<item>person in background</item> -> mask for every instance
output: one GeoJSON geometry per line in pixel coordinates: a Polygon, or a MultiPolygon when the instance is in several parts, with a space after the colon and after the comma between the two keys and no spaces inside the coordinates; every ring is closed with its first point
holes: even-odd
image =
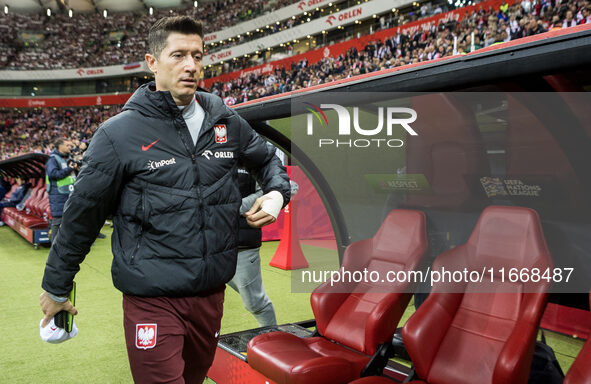
{"type": "Polygon", "coordinates": [[[79,165],[68,161],[72,145],[71,142],[63,138],[58,138],[54,143],[54,150],[51,152],[50,157],[46,164],[46,186],[49,198],[52,219],[50,223],[51,242],[53,243],[58,234],[62,219],[65,204],[74,188],[74,184],[76,180],[75,171],[79,169],[79,165]]]}
{"type": "Polygon", "coordinates": [[[289,178],[280,160],[245,120],[225,105],[219,97],[196,91],[203,65],[203,24],[188,16],[164,17],[151,26],[148,36],[149,52],[144,57],[156,80],[143,85],[131,96],[121,113],[103,123],[95,133],[87,150],[72,194],[66,204],[59,234],[51,246],[43,277],[40,304],[44,317],[40,327],[46,326],[61,309],[77,315],[77,310],[67,297],[73,286],[73,280],[107,216],[113,214],[115,223],[112,239],[113,263],[111,270],[114,285],[123,293],[123,324],[131,373],[136,383],[199,383],[203,381],[215,355],[223,310],[225,285],[233,276],[236,268],[238,215],[241,199],[236,179],[237,165],[242,164],[254,175],[265,192],[245,214],[250,226],[261,227],[275,221],[281,209],[290,199],[289,178]]]}
{"type": "Polygon", "coordinates": [[[0,176],[0,201],[2,201],[7,193],[8,193],[10,189],[10,185],[7,180],[0,176]]]}
{"type": "MultiPolygon", "coordinates": [[[[25,197],[30,186],[30,183],[25,183],[21,178],[17,177],[16,182],[19,186],[10,196],[10,198],[6,200],[0,201],[0,218],[2,214],[2,210],[6,207],[15,207],[22,202],[25,197]]],[[[3,226],[5,224],[0,220],[0,226],[3,226]]]]}
{"type": "Polygon", "coordinates": [[[236,273],[227,284],[240,294],[244,306],[255,318],[261,327],[277,324],[274,307],[265,290],[262,279],[260,261],[260,249],[262,242],[262,230],[248,225],[245,214],[253,204],[263,193],[253,177],[244,168],[238,168],[238,182],[242,200],[240,212],[238,239],[238,255],[236,273]]]}

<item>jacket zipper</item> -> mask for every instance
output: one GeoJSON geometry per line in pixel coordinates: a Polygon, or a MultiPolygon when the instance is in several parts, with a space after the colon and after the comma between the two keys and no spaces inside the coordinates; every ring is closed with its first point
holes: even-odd
{"type": "Polygon", "coordinates": [[[134,264],[135,257],[137,253],[139,250],[142,237],[143,233],[143,228],[145,217],[145,200],[144,191],[142,191],[141,196],[141,205],[142,213],[141,211],[142,222],[140,226],[136,247],[131,257],[130,264],[134,264]]]}
{"type": "MultiPolygon", "coordinates": [[[[199,208],[200,216],[200,227],[203,232],[203,245],[202,250],[203,260],[207,260],[207,247],[204,228],[205,228],[205,216],[203,200],[198,185],[195,185],[196,189],[199,208]]],[[[194,153],[192,153],[191,156],[193,167],[193,171],[195,175],[197,167],[196,161],[196,157],[194,153]]]]}
{"type": "MultiPolygon", "coordinates": [[[[180,128],[184,127],[188,129],[184,120],[180,117],[179,121],[177,121],[176,116],[174,116],[173,123],[188,154],[190,154],[192,163],[193,178],[194,182],[193,185],[196,189],[200,215],[200,227],[203,232],[203,247],[202,249],[203,259],[206,260],[207,250],[205,231],[204,232],[205,226],[204,206],[198,184],[195,181],[197,177],[198,171],[198,166],[196,162],[197,159],[195,153],[197,151],[197,147],[198,141],[194,146],[194,151],[191,151],[191,146],[186,143],[185,137],[182,133],[180,128]],[[179,123],[182,127],[177,127],[179,123]]],[[[201,131],[205,128],[202,125],[201,131]]],[[[200,133],[200,137],[202,132],[200,133]]]]}

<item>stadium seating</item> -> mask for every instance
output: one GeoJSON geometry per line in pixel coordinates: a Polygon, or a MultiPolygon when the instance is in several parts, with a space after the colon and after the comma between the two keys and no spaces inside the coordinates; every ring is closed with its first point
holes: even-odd
{"type": "MultiPolygon", "coordinates": [[[[247,358],[251,367],[278,383],[344,383],[359,377],[380,344],[390,342],[397,325],[411,297],[412,286],[405,283],[372,283],[364,281],[357,284],[344,282],[332,285],[327,282],[316,288],[311,297],[311,303],[317,326],[318,336],[304,339],[284,332],[272,332],[255,337],[248,343],[247,358]]],[[[422,212],[409,210],[393,210],[388,215],[374,237],[351,244],[344,253],[342,268],[348,271],[362,271],[365,267],[369,271],[407,271],[417,269],[428,247],[426,236],[425,217],[422,212]]]]}
{"type": "MultiPolygon", "coordinates": [[[[564,384],[591,384],[591,335],[589,335],[587,341],[579,353],[576,359],[573,363],[568,372],[564,380],[564,384]]],[[[589,300],[591,309],[591,294],[590,292],[589,300]]]]}
{"type": "MultiPolygon", "coordinates": [[[[527,383],[539,323],[548,298],[546,281],[538,284],[515,285],[507,293],[507,284],[502,288],[502,284],[492,284],[485,290],[479,289],[470,283],[452,287],[446,284],[436,284],[430,296],[407,322],[402,331],[403,339],[413,363],[417,378],[409,382],[414,384],[439,383],[445,384],[458,383],[527,383]]],[[[528,267],[544,269],[553,266],[537,213],[528,208],[492,206],[484,210],[468,242],[444,253],[437,258],[432,270],[439,270],[443,267],[449,270],[461,270],[464,266],[471,270],[477,270],[485,266],[512,268],[528,267]]],[[[386,377],[365,377],[351,382],[355,384],[390,384],[394,382],[386,377]]]]}
{"type": "Polygon", "coordinates": [[[48,228],[48,221],[51,217],[48,197],[44,181],[40,179],[36,180],[32,180],[32,188],[24,204],[25,209],[21,210],[11,207],[4,208],[4,214],[26,227],[31,228],[48,228]]]}
{"type": "MultiPolygon", "coordinates": [[[[65,13],[57,13],[48,18],[44,13],[3,13],[0,25],[0,44],[3,53],[0,57],[0,69],[8,68],[24,70],[39,69],[55,69],[89,67],[130,63],[143,60],[147,44],[147,28],[160,18],[167,16],[188,15],[202,21],[205,34],[215,32],[259,16],[264,13],[278,9],[290,4],[293,0],[282,0],[271,2],[261,0],[243,1],[234,0],[230,1],[215,1],[201,2],[198,8],[192,5],[182,5],[173,9],[155,9],[153,15],[143,12],[110,13],[108,18],[93,12],[76,12],[71,18],[65,13]],[[18,31],[26,31],[34,36],[41,35],[41,41],[24,41],[18,31]]],[[[273,28],[268,31],[278,31],[277,21],[287,27],[288,20],[273,20],[271,12],[266,22],[272,21],[273,28]]],[[[227,44],[219,44],[225,47],[230,41],[226,40],[227,44]]]]}
{"type": "MultiPolygon", "coordinates": [[[[465,283],[454,287],[444,284],[436,284],[427,300],[408,321],[402,330],[403,340],[414,365],[419,380],[412,383],[490,383],[494,384],[527,383],[539,323],[548,299],[548,283],[501,283],[498,274],[494,283],[465,283]]],[[[532,209],[517,207],[489,206],[483,212],[467,243],[441,254],[434,263],[433,270],[462,270],[465,266],[469,271],[492,267],[498,270],[502,268],[538,268],[542,270],[553,267],[552,260],[546,244],[538,214],[532,209]]]]}

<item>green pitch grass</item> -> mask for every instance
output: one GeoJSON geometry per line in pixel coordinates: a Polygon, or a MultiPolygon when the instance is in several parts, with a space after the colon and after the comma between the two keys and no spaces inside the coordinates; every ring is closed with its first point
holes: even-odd
{"type": "MultiPolygon", "coordinates": [[[[2,311],[0,330],[2,337],[0,351],[0,382],[13,384],[90,383],[132,383],[125,347],[122,323],[121,293],[113,287],[110,274],[111,254],[110,247],[111,229],[105,226],[102,232],[107,235],[107,239],[98,239],[83,264],[77,276],[77,306],[79,313],[75,320],[80,333],[73,339],[57,346],[42,342],[39,336],[39,323],[42,317],[39,307],[40,284],[48,252],[47,247],[36,250],[8,226],[0,227],[0,303],[2,311]]],[[[267,266],[277,247],[277,242],[264,243],[261,253],[263,276],[266,289],[275,307],[279,324],[311,319],[313,315],[309,303],[309,293],[291,293],[291,272],[267,266]]],[[[227,288],[221,334],[258,327],[256,321],[243,307],[239,295],[227,288]]],[[[555,350],[562,367],[566,371],[582,346],[582,341],[547,332],[548,342],[555,350]]],[[[304,245],[305,255],[326,254],[325,250],[304,245]]],[[[413,313],[410,306],[404,317],[404,321],[413,313]]]]}

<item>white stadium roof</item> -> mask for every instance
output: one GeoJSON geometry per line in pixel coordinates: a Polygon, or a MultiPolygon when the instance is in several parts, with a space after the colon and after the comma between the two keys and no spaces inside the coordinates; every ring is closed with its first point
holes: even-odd
{"type": "MultiPolygon", "coordinates": [[[[71,9],[75,12],[88,12],[101,11],[105,9],[111,12],[139,11],[150,7],[159,8],[176,8],[193,4],[193,0],[0,0],[0,6],[8,5],[9,12],[26,13],[34,13],[45,12],[47,8],[51,8],[56,13],[60,8],[58,2],[67,9],[71,9]]],[[[200,3],[208,2],[213,0],[199,0],[200,3]]]]}

